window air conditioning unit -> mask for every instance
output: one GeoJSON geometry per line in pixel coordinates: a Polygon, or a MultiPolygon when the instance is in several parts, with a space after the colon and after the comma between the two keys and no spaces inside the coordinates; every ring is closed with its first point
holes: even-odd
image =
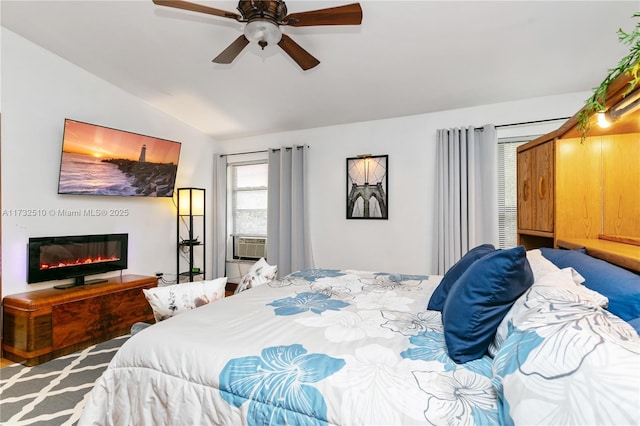
{"type": "Polygon", "coordinates": [[[233,236],[233,258],[241,260],[257,260],[267,256],[267,252],[266,237],[245,237],[233,236]]]}

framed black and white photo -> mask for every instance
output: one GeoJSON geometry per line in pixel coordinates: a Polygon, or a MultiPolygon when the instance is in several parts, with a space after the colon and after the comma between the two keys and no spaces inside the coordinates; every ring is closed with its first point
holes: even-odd
{"type": "Polygon", "coordinates": [[[352,158],[347,158],[346,162],[347,172],[347,197],[346,202],[347,208],[346,219],[388,219],[388,155],[379,155],[375,156],[365,155],[352,158]]]}

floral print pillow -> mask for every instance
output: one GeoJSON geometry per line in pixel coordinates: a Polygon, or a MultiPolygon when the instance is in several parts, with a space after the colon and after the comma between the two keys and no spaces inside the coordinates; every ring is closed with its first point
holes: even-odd
{"type": "Polygon", "coordinates": [[[264,258],[260,258],[251,268],[246,275],[244,275],[241,281],[238,285],[234,293],[237,294],[243,291],[262,284],[272,281],[276,278],[278,269],[276,264],[273,266],[268,264],[264,258]]]}
{"type": "Polygon", "coordinates": [[[200,281],[195,282],[158,287],[150,289],[143,289],[144,294],[152,309],[154,314],[155,321],[158,322],[174,316],[181,313],[215,301],[221,298],[225,297],[225,289],[227,278],[223,277],[212,280],[200,281]]]}

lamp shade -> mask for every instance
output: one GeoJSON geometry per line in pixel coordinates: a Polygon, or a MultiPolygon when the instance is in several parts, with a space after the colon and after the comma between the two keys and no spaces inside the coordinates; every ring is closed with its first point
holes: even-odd
{"type": "Polygon", "coordinates": [[[200,216],[204,215],[205,207],[205,190],[201,188],[178,188],[177,192],[178,194],[178,215],[185,215],[200,216]]]}
{"type": "Polygon", "coordinates": [[[281,39],[282,35],[278,26],[269,20],[256,20],[251,22],[250,22],[245,26],[244,33],[246,39],[253,43],[259,44],[263,48],[267,45],[272,45],[277,44],[281,39]]]}

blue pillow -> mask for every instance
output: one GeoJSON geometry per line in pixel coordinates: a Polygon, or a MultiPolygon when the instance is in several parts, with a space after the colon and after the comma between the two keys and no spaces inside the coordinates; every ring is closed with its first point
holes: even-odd
{"type": "Polygon", "coordinates": [[[446,272],[444,276],[432,295],[429,301],[427,308],[429,310],[442,311],[445,301],[450,290],[453,285],[468,268],[477,260],[495,251],[495,247],[491,244],[483,244],[472,249],[468,252],[446,272]]]}
{"type": "Polygon", "coordinates": [[[632,320],[640,317],[640,275],[575,250],[565,250],[545,248],[541,248],[542,255],[560,268],[572,267],[585,278],[584,286],[607,297],[609,301],[607,310],[626,321],[632,320]]]}
{"type": "Polygon", "coordinates": [[[511,249],[495,251],[474,262],[452,287],[446,300],[443,311],[444,336],[450,358],[457,363],[463,363],[481,358],[486,352],[495,334],[500,323],[513,304],[534,282],[534,277],[526,256],[526,250],[522,245],[511,249]]]}

